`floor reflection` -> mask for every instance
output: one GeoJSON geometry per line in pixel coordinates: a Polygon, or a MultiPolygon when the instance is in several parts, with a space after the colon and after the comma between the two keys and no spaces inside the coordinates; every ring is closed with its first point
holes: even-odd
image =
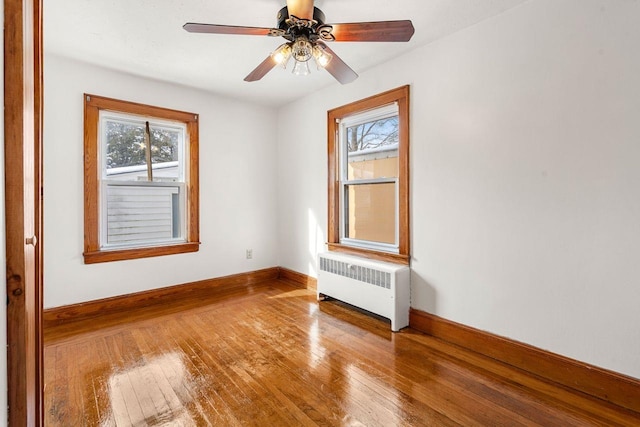
{"type": "Polygon", "coordinates": [[[276,295],[268,297],[270,299],[293,298],[303,298],[307,299],[309,296],[309,292],[305,289],[297,289],[299,290],[294,290],[286,292],[282,292],[276,295]]]}
{"type": "Polygon", "coordinates": [[[187,411],[186,406],[191,398],[187,393],[178,394],[187,380],[188,373],[178,353],[170,353],[152,358],[143,364],[111,375],[109,379],[109,393],[112,419],[102,425],[133,426],[197,426],[187,411]]]}
{"type": "MultiPolygon", "coordinates": [[[[320,332],[318,319],[315,319],[310,325],[308,330],[309,356],[309,368],[316,368],[323,360],[325,356],[325,348],[320,342],[320,332]]],[[[317,310],[317,305],[310,305],[310,315],[313,315],[312,311],[317,310]]]]}

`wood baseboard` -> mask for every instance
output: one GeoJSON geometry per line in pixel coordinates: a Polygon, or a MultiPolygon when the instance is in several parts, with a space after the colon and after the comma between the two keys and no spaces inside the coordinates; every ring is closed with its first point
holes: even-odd
{"type": "Polygon", "coordinates": [[[640,380],[543,350],[538,348],[457,323],[416,309],[411,309],[409,326],[419,331],[510,365],[562,385],[640,413],[640,380]]]}
{"type": "MultiPolygon", "coordinates": [[[[640,413],[640,380],[594,366],[464,325],[415,309],[411,309],[409,326],[416,330],[497,360],[554,382],[634,411],[640,413]]],[[[282,267],[274,267],[266,269],[157,289],[65,306],[52,308],[44,310],[43,321],[45,328],[52,328],[68,322],[94,318],[102,315],[122,312],[178,299],[197,298],[228,292],[265,281],[279,279],[288,281],[310,290],[317,290],[317,280],[304,274],[282,267]]]]}
{"type": "Polygon", "coordinates": [[[307,289],[313,290],[317,290],[317,279],[313,278],[302,273],[297,272],[286,268],[280,267],[279,270],[280,270],[279,279],[286,280],[297,284],[307,289]]]}
{"type": "Polygon", "coordinates": [[[277,267],[267,269],[178,285],[96,300],[53,308],[45,309],[43,315],[43,328],[55,327],[67,322],[84,320],[107,314],[117,313],[179,299],[198,298],[211,295],[217,292],[224,292],[269,280],[276,280],[279,276],[281,270],[277,267]]]}

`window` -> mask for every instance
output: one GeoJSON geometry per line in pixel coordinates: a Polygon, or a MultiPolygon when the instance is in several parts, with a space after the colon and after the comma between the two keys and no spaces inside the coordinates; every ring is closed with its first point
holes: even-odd
{"type": "Polygon", "coordinates": [[[198,251],[199,246],[198,198],[198,115],[85,94],[85,167],[85,264],[198,251]]]}
{"type": "Polygon", "coordinates": [[[329,111],[328,116],[329,130],[328,134],[329,168],[329,249],[359,254],[373,258],[409,264],[408,158],[409,152],[409,86],[400,88],[329,111]]]}

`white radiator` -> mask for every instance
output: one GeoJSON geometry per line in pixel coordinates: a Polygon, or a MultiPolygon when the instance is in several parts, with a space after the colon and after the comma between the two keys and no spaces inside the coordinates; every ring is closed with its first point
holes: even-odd
{"type": "Polygon", "coordinates": [[[397,331],[409,325],[410,293],[410,271],[408,267],[390,263],[376,261],[332,252],[319,254],[319,267],[317,289],[319,299],[328,296],[390,319],[392,331],[397,331]]]}

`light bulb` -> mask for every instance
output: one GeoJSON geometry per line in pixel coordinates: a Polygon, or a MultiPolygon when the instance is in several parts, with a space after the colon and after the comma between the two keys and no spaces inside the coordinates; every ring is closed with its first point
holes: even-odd
{"type": "Polygon", "coordinates": [[[271,55],[271,56],[276,63],[286,69],[286,67],[291,56],[292,50],[290,45],[285,43],[278,47],[271,55]]]}
{"type": "Polygon", "coordinates": [[[305,76],[310,74],[310,70],[307,61],[296,61],[293,69],[292,72],[295,75],[305,76]]]}
{"type": "Polygon", "coordinates": [[[313,46],[313,55],[319,69],[320,68],[325,68],[329,63],[333,57],[333,56],[318,45],[313,46]]]}
{"type": "Polygon", "coordinates": [[[292,54],[295,60],[299,62],[305,62],[309,60],[312,55],[313,47],[306,36],[299,36],[294,42],[292,48],[292,54]]]}

